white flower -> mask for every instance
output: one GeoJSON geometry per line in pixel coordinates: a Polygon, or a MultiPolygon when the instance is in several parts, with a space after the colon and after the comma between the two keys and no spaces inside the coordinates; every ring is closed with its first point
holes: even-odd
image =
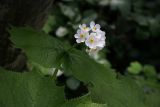
{"type": "MultiPolygon", "coordinates": [[[[56,68],[49,68],[47,74],[51,76],[53,76],[55,72],[56,68]]],[[[64,72],[65,71],[58,70],[57,74],[56,75],[57,77],[62,75],[64,72]]]]}
{"type": "Polygon", "coordinates": [[[96,32],[100,30],[100,25],[98,24],[94,24],[96,23],[92,21],[91,23],[90,21],[90,27],[94,33],[95,32],[96,32]]]}
{"type": "Polygon", "coordinates": [[[106,39],[105,34],[105,32],[100,30],[97,32],[98,38],[101,38],[101,40],[105,40],[106,39]]]}
{"type": "Polygon", "coordinates": [[[86,38],[89,34],[89,33],[79,29],[78,31],[77,29],[77,34],[74,35],[75,39],[76,37],[76,42],[79,43],[83,42],[87,39],[86,38]]]}
{"type": "Polygon", "coordinates": [[[79,25],[79,28],[84,31],[87,32],[91,31],[90,30],[90,28],[85,25],[87,24],[81,24],[83,25],[79,25]]]}
{"type": "Polygon", "coordinates": [[[97,34],[98,43],[97,41],[97,47],[102,48],[105,46],[105,41],[106,37],[105,36],[105,32],[102,31],[98,31],[97,34]]]}
{"type": "Polygon", "coordinates": [[[90,21],[90,28],[87,27],[86,24],[79,25],[79,29],[80,28],[74,36],[76,38],[76,42],[78,43],[85,42],[86,46],[90,48],[87,51],[87,53],[91,56],[96,56],[96,54],[97,54],[99,50],[103,49],[105,45],[105,41],[106,37],[105,36],[105,32],[99,29],[101,28],[99,24],[94,24],[96,23],[92,21],[91,23],[90,21]]]}
{"type": "Polygon", "coordinates": [[[97,60],[99,57],[98,53],[99,49],[95,48],[97,49],[86,49],[86,51],[89,55],[90,56],[94,59],[97,60]]]}
{"type": "Polygon", "coordinates": [[[68,30],[64,27],[60,26],[62,27],[59,27],[56,31],[56,35],[59,37],[64,37],[68,32],[68,30]]]}
{"type": "Polygon", "coordinates": [[[94,49],[101,50],[105,45],[105,32],[101,31],[100,31],[96,33],[92,33],[86,37],[86,39],[85,43],[90,49],[94,49]]]}
{"type": "Polygon", "coordinates": [[[87,37],[85,43],[88,47],[92,49],[96,49],[98,41],[97,37],[95,36],[98,34],[94,33],[92,33],[88,36],[87,37]]]}
{"type": "Polygon", "coordinates": [[[57,74],[56,75],[57,77],[62,75],[64,72],[65,71],[58,70],[57,74]]]}

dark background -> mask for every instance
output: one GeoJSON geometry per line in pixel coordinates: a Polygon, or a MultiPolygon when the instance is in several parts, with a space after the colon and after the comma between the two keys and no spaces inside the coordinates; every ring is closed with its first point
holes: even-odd
{"type": "Polygon", "coordinates": [[[47,27],[51,28],[47,31],[52,35],[60,39],[74,44],[76,39],[72,38],[76,31],[78,24],[85,23],[89,24],[92,20],[100,24],[102,29],[106,32],[106,46],[101,55],[104,58],[108,60],[111,64],[113,68],[117,69],[118,72],[125,73],[126,69],[130,64],[132,62],[136,61],[143,65],[150,65],[156,68],[156,72],[160,71],[160,26],[160,0],[55,0],[53,4],[52,10],[50,12],[49,18],[47,23],[44,28],[46,31],[47,27]],[[56,36],[56,32],[58,28],[62,26],[68,30],[65,36],[60,38],[56,36]]]}

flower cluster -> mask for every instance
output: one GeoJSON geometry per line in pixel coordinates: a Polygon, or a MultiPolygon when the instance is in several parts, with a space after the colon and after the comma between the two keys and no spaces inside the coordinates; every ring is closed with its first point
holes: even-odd
{"type": "Polygon", "coordinates": [[[78,29],[76,34],[73,36],[76,38],[76,42],[79,43],[85,42],[86,46],[89,47],[90,51],[95,50],[101,50],[105,45],[105,41],[106,37],[105,36],[105,32],[100,29],[101,28],[99,24],[94,24],[96,23],[92,21],[91,23],[90,21],[90,27],[89,27],[85,24],[79,25],[79,29],[78,29]]]}

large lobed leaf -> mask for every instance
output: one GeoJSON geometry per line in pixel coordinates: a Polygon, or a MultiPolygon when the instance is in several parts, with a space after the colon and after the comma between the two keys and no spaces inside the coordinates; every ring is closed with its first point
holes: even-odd
{"type": "Polygon", "coordinates": [[[10,72],[2,69],[0,69],[0,107],[52,107],[60,105],[65,102],[64,101],[63,89],[56,86],[51,78],[43,77],[37,73],[37,69],[33,69],[33,71],[26,73],[21,74],[21,73],[10,72]]]}
{"type": "Polygon", "coordinates": [[[104,107],[104,106],[100,104],[92,103],[91,99],[90,99],[89,95],[83,97],[76,100],[73,100],[69,101],[65,100],[64,95],[63,88],[61,88],[57,87],[52,79],[48,77],[44,77],[37,72],[39,72],[37,68],[36,68],[31,71],[27,73],[22,73],[24,74],[9,71],[3,70],[5,69],[0,69],[0,107],[104,107]]]}
{"type": "Polygon", "coordinates": [[[65,58],[67,58],[64,60],[66,60],[63,65],[66,71],[70,72],[76,77],[84,82],[94,84],[92,85],[94,86],[90,87],[92,99],[96,102],[109,104],[107,105],[110,107],[120,107],[143,107],[144,105],[143,98],[143,93],[141,89],[137,86],[135,82],[128,78],[124,77],[120,75],[116,75],[112,69],[108,68],[96,63],[96,62],[91,59],[84,53],[80,51],[74,49],[72,50],[71,50],[65,58]],[[69,66],[64,66],[66,65],[71,65],[69,66]]]}
{"type": "Polygon", "coordinates": [[[9,31],[11,35],[11,40],[15,43],[17,47],[24,49],[25,52],[29,58],[31,60],[35,61],[35,62],[40,64],[46,67],[49,67],[58,66],[56,65],[60,59],[61,55],[67,46],[63,44],[63,43],[56,39],[42,32],[38,32],[34,30],[33,29],[28,27],[24,28],[25,27],[19,28],[11,27],[13,28],[9,31]]]}

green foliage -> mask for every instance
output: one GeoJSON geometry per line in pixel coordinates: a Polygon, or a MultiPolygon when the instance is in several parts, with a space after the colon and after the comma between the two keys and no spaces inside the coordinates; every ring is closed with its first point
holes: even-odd
{"type": "Polygon", "coordinates": [[[0,70],[0,85],[1,83],[0,92],[1,92],[0,97],[0,106],[3,107],[49,107],[58,106],[65,102],[64,96],[63,93],[63,89],[56,86],[51,78],[49,78],[42,76],[38,74],[38,69],[34,68],[33,69],[33,70],[29,72],[23,73],[22,74],[20,73],[11,72],[1,69],[0,70]]]}
{"type": "Polygon", "coordinates": [[[132,74],[139,74],[142,70],[143,69],[142,65],[138,62],[131,62],[130,66],[127,68],[128,72],[132,74]]]}
{"type": "MultiPolygon", "coordinates": [[[[80,0],[75,1],[73,0],[57,0],[54,4],[53,9],[48,18],[47,22],[43,28],[44,32],[36,31],[29,27],[23,28],[16,28],[14,27],[10,30],[11,38],[16,47],[22,48],[28,57],[28,62],[30,65],[30,72],[20,73],[11,72],[0,68],[0,107],[160,107],[160,85],[157,78],[156,68],[152,65],[142,65],[148,63],[159,65],[159,59],[158,59],[160,52],[159,44],[160,26],[159,10],[160,2],[156,0],[88,0],[84,1],[80,0]],[[107,43],[107,51],[103,52],[104,58],[110,58],[112,67],[116,67],[124,72],[129,63],[131,64],[127,69],[128,73],[123,76],[116,72],[120,72],[111,68],[110,64],[103,65],[99,64],[89,57],[85,52],[78,50],[65,42],[73,44],[75,42],[73,36],[75,32],[75,28],[77,28],[79,23],[87,23],[93,20],[102,25],[102,29],[106,31],[107,43]],[[66,74],[74,76],[77,80],[83,81],[89,90],[88,94],[81,97],[70,100],[66,100],[64,96],[64,87],[61,88],[55,85],[54,78],[52,77],[46,77],[43,75],[49,75],[49,70],[54,67],[62,69],[66,74]],[[65,37],[60,38],[61,40],[46,34],[49,34],[55,36],[57,28],[62,27],[67,28],[68,32],[65,37]],[[134,59],[140,61],[140,62],[129,62],[134,59]]],[[[81,49],[80,45],[78,49],[81,49]]]]}
{"type": "Polygon", "coordinates": [[[147,77],[155,77],[156,75],[156,70],[154,66],[150,65],[145,65],[143,69],[143,71],[147,77]]]}
{"type": "Polygon", "coordinates": [[[91,91],[91,94],[93,101],[101,103],[105,103],[112,107],[117,107],[117,105],[120,107],[142,107],[143,103],[143,96],[140,90],[132,80],[128,78],[126,78],[120,75],[119,79],[116,78],[116,75],[112,69],[108,68],[105,67],[99,64],[98,64],[91,59],[84,53],[80,51],[76,50],[72,50],[72,52],[71,50],[66,58],[65,56],[66,60],[63,66],[67,65],[71,65],[65,67],[65,70],[68,71],[72,72],[74,76],[81,80],[85,81],[86,83],[90,83],[94,86],[90,87],[89,87],[91,91]]]}
{"type": "MultiPolygon", "coordinates": [[[[59,90],[51,80],[47,78],[37,76],[32,78],[35,74],[33,72],[26,74],[19,74],[12,76],[15,78],[10,77],[10,73],[6,73],[11,80],[9,79],[7,84],[5,83],[6,80],[2,80],[5,76],[1,77],[4,87],[9,89],[13,86],[15,89],[15,93],[17,93],[16,91],[19,91],[15,85],[20,84],[13,80],[20,81],[25,85],[25,89],[30,93],[23,92],[23,86],[20,90],[20,95],[21,93],[28,94],[24,97],[29,99],[32,98],[34,102],[30,101],[26,104],[31,104],[39,106],[51,106],[55,105],[59,107],[62,103],[63,107],[85,107],[83,106],[91,107],[104,106],[115,107],[119,106],[120,107],[158,107],[159,101],[152,100],[152,99],[155,94],[154,91],[151,95],[150,94],[151,98],[145,93],[144,88],[145,83],[141,82],[139,83],[128,77],[123,76],[115,73],[115,71],[107,66],[102,65],[97,63],[92,59],[85,53],[72,47],[71,49],[65,44],[54,38],[41,32],[37,32],[32,29],[28,28],[14,28],[10,31],[11,37],[15,44],[19,47],[24,49],[28,56],[29,60],[33,61],[39,65],[35,66],[43,70],[47,70],[40,66],[49,67],[59,67],[62,63],[62,67],[65,73],[72,75],[78,79],[84,82],[89,88],[90,94],[91,99],[87,100],[82,100],[80,99],[71,101],[64,103],[63,92],[59,90]],[[8,84],[12,84],[12,80],[14,82],[11,87],[7,87],[8,84]],[[23,81],[30,85],[29,90],[27,85],[24,84],[23,81]],[[154,103],[155,106],[150,106],[151,103],[154,103]],[[25,97],[30,94],[32,96],[25,97]],[[52,98],[54,97],[56,96],[56,99],[52,98]],[[94,104],[98,102],[100,104],[94,104]],[[40,78],[38,80],[35,78],[40,78]]],[[[131,71],[137,70],[133,73],[135,74],[142,69],[141,65],[137,62],[136,62],[131,65],[134,70],[131,71]]],[[[13,97],[12,92],[6,97],[5,101],[13,97]]],[[[1,87],[1,92],[5,90],[1,87]]],[[[5,104],[3,99],[1,104],[5,104]]],[[[153,87],[151,84],[147,87],[153,87]]],[[[156,94],[159,94],[159,91],[156,91],[156,94]]],[[[8,93],[7,89],[5,93],[8,93]]],[[[1,95],[0,98],[4,98],[1,95]]],[[[85,96],[80,98],[86,98],[85,96]]],[[[4,73],[6,72],[1,72],[4,73]]]]}
{"type": "Polygon", "coordinates": [[[65,103],[65,104],[61,106],[63,107],[109,107],[105,104],[100,104],[94,103],[90,101],[90,97],[89,96],[85,97],[87,96],[83,96],[83,97],[75,99],[65,103]]]}
{"type": "Polygon", "coordinates": [[[152,79],[148,78],[150,79],[145,79],[145,78],[141,76],[137,76],[135,79],[136,83],[140,86],[144,93],[143,92],[145,106],[150,107],[159,107],[160,103],[159,97],[160,95],[160,86],[157,80],[156,82],[155,79],[152,79]]]}
{"type": "Polygon", "coordinates": [[[47,17],[49,18],[48,19],[43,28],[43,31],[45,31],[45,33],[48,33],[52,31],[52,28],[54,24],[55,26],[54,18],[55,17],[51,15],[47,17]]]}
{"type": "Polygon", "coordinates": [[[89,95],[73,100],[69,101],[66,101],[64,97],[63,88],[60,88],[55,85],[52,79],[38,74],[38,72],[39,72],[37,68],[34,68],[32,71],[22,74],[4,70],[2,69],[0,69],[0,85],[1,83],[0,92],[1,92],[0,97],[0,106],[3,107],[106,107],[105,105],[97,104],[92,102],[90,99],[89,95]]]}
{"type": "Polygon", "coordinates": [[[156,70],[154,66],[150,65],[144,65],[144,66],[139,63],[140,62],[134,61],[136,62],[131,62],[130,66],[127,68],[127,71],[132,74],[140,74],[142,72],[144,73],[144,77],[145,75],[146,77],[156,79],[156,70]]]}
{"type": "Polygon", "coordinates": [[[25,52],[29,58],[31,60],[35,61],[35,62],[44,66],[47,67],[60,66],[56,64],[59,64],[61,61],[61,57],[63,53],[64,50],[65,52],[66,45],[63,45],[63,43],[56,39],[51,37],[51,36],[44,34],[46,33],[40,32],[34,31],[34,30],[28,27],[29,28],[16,28],[14,27],[10,30],[11,36],[12,34],[11,38],[14,43],[16,43],[16,46],[24,49],[25,52]]]}

